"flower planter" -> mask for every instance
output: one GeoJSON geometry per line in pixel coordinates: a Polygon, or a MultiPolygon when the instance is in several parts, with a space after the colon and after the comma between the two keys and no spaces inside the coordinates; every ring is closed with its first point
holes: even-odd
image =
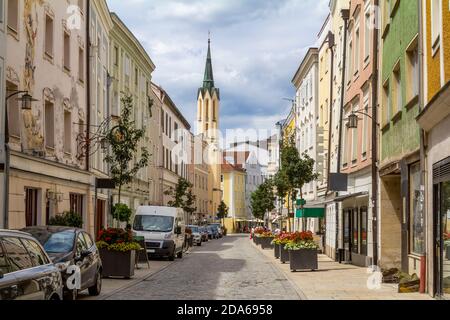
{"type": "Polygon", "coordinates": [[[275,259],[279,259],[280,257],[280,246],[279,244],[275,244],[274,247],[274,255],[275,259]]]}
{"type": "Polygon", "coordinates": [[[280,245],[280,260],[284,265],[284,263],[289,262],[290,257],[289,256],[289,251],[284,248],[284,245],[280,245]]]}
{"type": "Polygon", "coordinates": [[[262,238],[257,236],[256,238],[255,236],[255,244],[257,245],[261,245],[262,238]]]}
{"type": "Polygon", "coordinates": [[[273,249],[272,241],[274,240],[274,237],[265,237],[261,238],[261,243],[262,249],[273,249]]]}
{"type": "Polygon", "coordinates": [[[311,270],[313,271],[318,269],[318,251],[309,249],[302,249],[300,250],[289,250],[289,257],[290,267],[291,271],[304,270],[311,270]]]}
{"type": "Polygon", "coordinates": [[[130,278],[134,276],[135,264],[135,257],[136,253],[134,250],[126,252],[113,251],[105,249],[100,249],[100,256],[102,261],[102,265],[103,269],[102,274],[105,277],[117,277],[130,278]]]}

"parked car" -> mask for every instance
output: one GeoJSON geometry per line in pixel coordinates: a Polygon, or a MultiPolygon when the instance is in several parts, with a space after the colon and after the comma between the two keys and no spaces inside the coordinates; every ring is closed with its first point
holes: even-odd
{"type": "Polygon", "coordinates": [[[218,233],[216,229],[215,228],[208,225],[207,227],[206,225],[206,227],[208,234],[208,238],[211,239],[218,239],[218,233]]]}
{"type": "Polygon", "coordinates": [[[223,236],[223,231],[221,225],[218,223],[214,223],[209,225],[210,226],[216,230],[218,235],[218,238],[222,238],[223,236]]]}
{"type": "Polygon", "coordinates": [[[205,227],[204,226],[200,226],[199,229],[199,231],[202,237],[202,241],[204,242],[208,242],[209,240],[208,232],[207,231],[205,227]]]}
{"type": "Polygon", "coordinates": [[[36,239],[25,233],[17,231],[4,230],[0,230],[0,300],[63,300],[63,280],[59,269],[52,263],[50,258],[36,239]]]}
{"type": "Polygon", "coordinates": [[[191,225],[186,227],[189,228],[192,230],[192,234],[193,244],[198,245],[196,246],[201,246],[203,241],[202,240],[202,236],[200,232],[200,228],[199,227],[194,225],[191,225]]]}
{"type": "Polygon", "coordinates": [[[135,217],[133,227],[133,231],[137,236],[144,237],[148,255],[160,257],[168,257],[169,261],[174,261],[175,257],[182,258],[185,241],[185,224],[184,211],[179,208],[147,206],[138,207],[135,217]]]}
{"type": "Polygon", "coordinates": [[[102,285],[102,264],[99,252],[91,236],[82,229],[66,227],[48,226],[42,227],[30,227],[20,230],[30,234],[38,240],[42,245],[44,249],[61,272],[64,283],[64,298],[70,300],[76,300],[79,293],[87,289],[91,296],[97,296],[101,293],[102,285]],[[80,268],[81,281],[79,289],[70,290],[67,286],[67,281],[71,275],[68,271],[68,268],[73,265],[78,265],[80,268]]]}

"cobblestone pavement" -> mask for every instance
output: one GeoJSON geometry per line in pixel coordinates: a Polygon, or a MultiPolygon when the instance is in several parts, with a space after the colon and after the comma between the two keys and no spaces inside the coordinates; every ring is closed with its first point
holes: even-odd
{"type": "Polygon", "coordinates": [[[300,300],[300,297],[290,281],[274,266],[272,262],[254,247],[247,236],[232,235],[219,240],[210,241],[202,246],[194,248],[191,253],[162,271],[132,287],[126,289],[115,294],[108,299],[112,300],[238,300],[300,300]]]}

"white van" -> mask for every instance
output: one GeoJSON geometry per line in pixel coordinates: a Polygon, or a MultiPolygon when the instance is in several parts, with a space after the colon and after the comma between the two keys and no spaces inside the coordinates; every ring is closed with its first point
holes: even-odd
{"type": "Polygon", "coordinates": [[[177,257],[182,259],[185,239],[185,227],[186,227],[184,211],[179,208],[147,206],[142,206],[137,209],[133,225],[133,230],[136,236],[145,238],[147,252],[150,256],[167,257],[172,261],[177,257]]]}

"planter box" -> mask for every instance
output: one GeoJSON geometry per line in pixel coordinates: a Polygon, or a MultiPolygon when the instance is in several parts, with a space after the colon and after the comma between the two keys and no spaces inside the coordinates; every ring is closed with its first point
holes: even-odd
{"type": "Polygon", "coordinates": [[[102,275],[105,277],[117,277],[130,278],[134,276],[136,251],[122,252],[112,251],[105,249],[100,249],[100,258],[101,256],[103,270],[102,275]]]}
{"type": "Polygon", "coordinates": [[[289,251],[284,249],[284,245],[280,245],[280,260],[284,265],[284,263],[289,262],[290,257],[289,255],[289,251]]]}
{"type": "Polygon", "coordinates": [[[265,238],[261,238],[261,243],[262,249],[273,249],[273,245],[271,243],[274,239],[274,237],[263,237],[265,238]]]}
{"type": "Polygon", "coordinates": [[[304,249],[302,250],[289,250],[289,257],[290,267],[291,271],[304,270],[318,270],[318,250],[312,250],[304,249]]]}
{"type": "Polygon", "coordinates": [[[262,238],[260,237],[255,237],[255,241],[256,245],[261,245],[262,238]]]}
{"type": "Polygon", "coordinates": [[[446,249],[446,259],[449,260],[450,260],[450,246],[447,246],[446,249]]]}
{"type": "Polygon", "coordinates": [[[275,259],[279,259],[280,257],[280,245],[275,244],[274,247],[274,255],[275,259]]]}

